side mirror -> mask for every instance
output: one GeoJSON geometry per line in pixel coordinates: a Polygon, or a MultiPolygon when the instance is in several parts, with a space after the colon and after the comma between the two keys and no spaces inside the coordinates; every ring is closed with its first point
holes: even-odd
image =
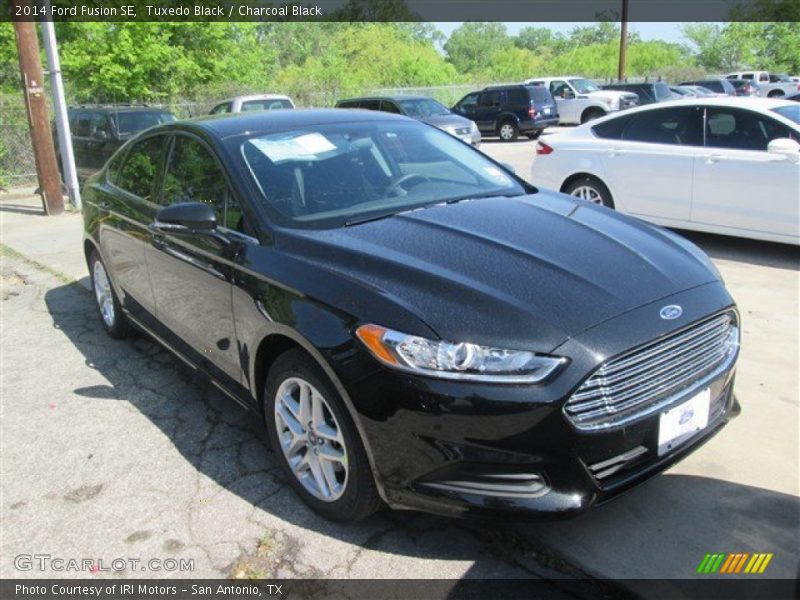
{"type": "Polygon", "coordinates": [[[102,130],[96,130],[93,135],[93,138],[97,140],[106,140],[108,136],[106,131],[102,130]]]}
{"type": "Polygon", "coordinates": [[[800,144],[792,139],[788,138],[780,138],[773,140],[768,144],[767,151],[773,154],[782,155],[792,162],[796,163],[800,163],[800,144]]]}
{"type": "Polygon", "coordinates": [[[216,216],[211,205],[200,202],[187,202],[175,204],[165,207],[158,211],[155,222],[151,225],[151,229],[167,233],[185,234],[208,233],[215,232],[217,225],[216,216]]]}

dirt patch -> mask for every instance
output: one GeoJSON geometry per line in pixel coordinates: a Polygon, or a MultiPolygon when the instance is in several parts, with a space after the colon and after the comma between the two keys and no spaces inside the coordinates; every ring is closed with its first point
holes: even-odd
{"type": "Polygon", "coordinates": [[[0,295],[3,301],[13,296],[17,296],[28,283],[28,281],[16,271],[4,269],[0,274],[0,295]]]}
{"type": "Polygon", "coordinates": [[[91,499],[97,496],[101,491],[104,485],[100,484],[93,486],[82,486],[70,491],[63,496],[64,500],[75,503],[83,502],[91,499]]]}

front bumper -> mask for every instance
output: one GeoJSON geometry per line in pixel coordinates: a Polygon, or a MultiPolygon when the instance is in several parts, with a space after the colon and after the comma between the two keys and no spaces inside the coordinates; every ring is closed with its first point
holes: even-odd
{"type": "MultiPolygon", "coordinates": [[[[653,305],[648,305],[595,327],[563,344],[556,353],[570,357],[570,365],[549,384],[534,386],[491,385],[431,379],[383,369],[347,389],[358,411],[382,493],[389,506],[457,516],[512,512],[521,516],[569,516],[610,500],[672,465],[716,434],[740,409],[733,393],[735,360],[722,372],[702,384],[710,389],[709,425],[662,456],[658,455],[659,413],[607,431],[581,432],[566,418],[562,407],[573,391],[603,361],[661,336],[677,327],[652,316],[653,305]]],[[[731,300],[721,284],[711,284],[655,302],[658,307],[679,301],[688,315],[683,325],[730,308],[731,300]]],[[[688,394],[669,405],[674,406],[688,399],[688,394]]]]}

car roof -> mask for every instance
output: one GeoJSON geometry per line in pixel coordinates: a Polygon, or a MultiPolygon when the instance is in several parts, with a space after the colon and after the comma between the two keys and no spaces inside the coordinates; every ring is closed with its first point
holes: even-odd
{"type": "Polygon", "coordinates": [[[225,103],[232,102],[238,100],[244,102],[252,100],[266,100],[285,99],[290,100],[289,96],[282,94],[270,94],[258,94],[244,95],[232,97],[217,103],[217,105],[225,103]]]}
{"type": "Polygon", "coordinates": [[[289,111],[256,111],[240,113],[228,113],[217,115],[207,115],[157,126],[158,130],[169,129],[177,129],[200,130],[220,139],[225,139],[245,134],[266,134],[316,125],[365,122],[396,121],[419,122],[404,116],[385,112],[355,109],[342,110],[343,109],[300,109],[289,111]]]}
{"type": "Polygon", "coordinates": [[[140,105],[132,105],[128,106],[124,105],[115,106],[99,105],[79,105],[75,106],[70,106],[67,111],[80,112],[78,111],[111,112],[115,113],[126,112],[169,112],[168,108],[140,105]]]}
{"type": "Polygon", "coordinates": [[[626,115],[672,107],[680,107],[691,106],[744,108],[754,110],[767,111],[782,107],[796,105],[796,103],[787,99],[781,99],[739,96],[735,97],[728,96],[720,97],[706,97],[684,98],[635,107],[621,112],[615,112],[591,122],[593,125],[603,121],[626,115]]]}

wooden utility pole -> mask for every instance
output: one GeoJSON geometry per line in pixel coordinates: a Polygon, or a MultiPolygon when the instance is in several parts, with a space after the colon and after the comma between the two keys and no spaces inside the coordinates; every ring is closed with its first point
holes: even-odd
{"type": "Polygon", "coordinates": [[[626,67],[627,32],[628,18],[628,0],[622,0],[621,32],[619,53],[618,76],[618,81],[624,81],[625,77],[626,67]]]}
{"type": "MultiPolygon", "coordinates": [[[[62,213],[64,209],[62,191],[48,115],[44,87],[44,79],[40,57],[35,22],[14,21],[22,85],[26,101],[30,133],[44,210],[47,215],[54,215],[62,213]]],[[[13,5],[25,6],[30,4],[25,0],[14,0],[13,5]]]]}

